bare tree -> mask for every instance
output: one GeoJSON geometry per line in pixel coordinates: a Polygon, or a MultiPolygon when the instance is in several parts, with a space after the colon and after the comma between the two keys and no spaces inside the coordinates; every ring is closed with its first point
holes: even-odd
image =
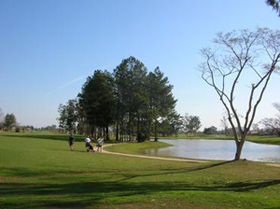
{"type": "MultiPolygon", "coordinates": [[[[271,129],[280,137],[280,114],[279,114],[274,118],[266,118],[261,121],[261,122],[266,128],[271,129]]],[[[280,103],[274,103],[273,105],[280,113],[280,103]]]]}
{"type": "Polygon", "coordinates": [[[253,123],[256,113],[257,108],[261,101],[270,79],[273,74],[280,67],[277,67],[280,59],[280,32],[277,30],[274,31],[266,28],[259,28],[255,31],[251,32],[247,30],[234,31],[227,33],[218,33],[213,42],[216,47],[215,50],[207,49],[202,49],[201,52],[205,60],[200,66],[202,78],[207,84],[214,88],[227,113],[228,119],[233,131],[236,148],[235,160],[239,160],[246,137],[253,123]],[[242,105],[238,108],[237,98],[242,105]],[[247,98],[244,98],[247,92],[247,98]]]}

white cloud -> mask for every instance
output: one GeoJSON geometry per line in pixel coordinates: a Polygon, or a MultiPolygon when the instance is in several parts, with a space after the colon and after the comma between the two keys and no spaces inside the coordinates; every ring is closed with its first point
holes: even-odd
{"type": "Polygon", "coordinates": [[[84,75],[77,77],[67,82],[55,89],[43,95],[43,97],[47,97],[51,95],[60,90],[70,86],[86,78],[89,75],[84,75]]]}

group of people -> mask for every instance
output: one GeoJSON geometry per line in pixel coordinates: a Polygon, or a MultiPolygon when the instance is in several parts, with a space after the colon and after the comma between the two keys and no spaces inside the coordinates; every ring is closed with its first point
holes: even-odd
{"type": "MultiPolygon", "coordinates": [[[[94,147],[95,146],[91,145],[91,140],[89,136],[87,138],[86,136],[85,143],[86,151],[89,152],[91,151],[94,152],[94,147]]],[[[103,148],[103,145],[104,139],[100,137],[98,137],[97,142],[97,152],[102,152],[103,148]]],[[[73,149],[73,145],[75,141],[74,136],[73,138],[73,134],[70,134],[69,141],[70,151],[74,150],[73,149]]]]}

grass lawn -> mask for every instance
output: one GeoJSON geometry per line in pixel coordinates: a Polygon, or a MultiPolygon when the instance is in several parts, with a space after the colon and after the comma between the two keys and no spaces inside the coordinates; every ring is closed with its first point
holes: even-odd
{"type": "MultiPolygon", "coordinates": [[[[190,134],[188,135],[184,134],[179,134],[176,138],[175,136],[165,137],[159,137],[162,139],[201,139],[207,139],[212,140],[210,139],[221,140],[233,140],[234,138],[233,136],[217,135],[210,135],[196,134],[198,135],[190,134]]],[[[252,136],[248,135],[246,139],[246,140],[257,143],[272,144],[276,145],[280,145],[280,137],[276,136],[252,136]]]]}
{"type": "MultiPolygon", "coordinates": [[[[88,208],[123,208],[130,209],[163,208],[169,209],[192,208],[280,208],[280,168],[268,166],[264,163],[245,161],[232,162],[212,161],[208,163],[199,163],[175,162],[143,159],[97,153],[86,153],[83,142],[75,142],[73,151],[69,151],[67,136],[63,135],[33,134],[8,134],[0,133],[0,208],[88,208]]],[[[150,143],[139,143],[115,146],[121,149],[132,150],[131,153],[141,153],[139,148],[145,146],[165,146],[164,144],[150,143]]]]}
{"type": "Polygon", "coordinates": [[[269,144],[280,145],[280,137],[276,136],[248,136],[248,140],[252,142],[260,143],[269,144]]]}

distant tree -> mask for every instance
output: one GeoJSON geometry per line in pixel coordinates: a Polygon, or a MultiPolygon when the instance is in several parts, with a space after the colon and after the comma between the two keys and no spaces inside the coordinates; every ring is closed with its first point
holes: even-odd
{"type": "Polygon", "coordinates": [[[8,130],[10,130],[14,127],[15,127],[17,123],[15,115],[13,113],[11,114],[6,114],[5,118],[4,119],[4,128],[8,130]]]}
{"type": "Polygon", "coordinates": [[[181,115],[174,111],[170,114],[169,119],[171,127],[171,134],[173,134],[177,137],[178,134],[181,129],[182,129],[183,125],[183,121],[181,115]]]}
{"type": "Polygon", "coordinates": [[[213,126],[207,128],[205,128],[203,132],[205,134],[210,135],[217,134],[217,127],[213,126]]]}
{"type": "MultiPolygon", "coordinates": [[[[280,115],[279,113],[276,117],[277,118],[266,118],[261,121],[261,122],[266,128],[271,129],[280,137],[280,115]]],[[[280,103],[274,103],[273,105],[279,112],[280,113],[280,103]]]]}
{"type": "Polygon", "coordinates": [[[4,116],[3,118],[4,114],[1,108],[0,109],[0,130],[4,129],[3,128],[3,126],[4,116]]]}
{"type": "Polygon", "coordinates": [[[174,111],[173,112],[163,119],[158,121],[158,133],[162,135],[163,136],[170,136],[173,134],[175,134],[177,137],[178,132],[180,129],[182,125],[182,121],[180,115],[174,111]]]}
{"type": "Polygon", "coordinates": [[[183,118],[183,125],[184,131],[186,134],[191,133],[197,133],[197,132],[201,126],[201,124],[200,120],[198,116],[194,116],[186,114],[185,115],[183,118]]]}
{"type": "Polygon", "coordinates": [[[2,121],[0,121],[0,130],[3,130],[4,124],[4,122],[2,121]]]}
{"type": "Polygon", "coordinates": [[[56,119],[59,121],[59,131],[62,132],[66,130],[66,125],[67,113],[66,106],[62,104],[60,104],[58,109],[59,115],[60,116],[56,119]]]}
{"type": "Polygon", "coordinates": [[[76,125],[78,117],[77,108],[76,109],[77,101],[73,99],[70,100],[69,99],[66,105],[64,105],[60,104],[58,110],[60,117],[58,118],[59,122],[59,127],[60,129],[68,131],[70,133],[75,132],[76,130],[76,125]]]}
{"type": "Polygon", "coordinates": [[[277,10],[275,11],[279,12],[278,16],[279,15],[280,17],[279,5],[280,4],[280,0],[266,0],[266,3],[274,9],[272,10],[277,10]]]}
{"type": "Polygon", "coordinates": [[[3,119],[4,114],[1,108],[0,109],[0,121],[3,121],[4,117],[3,119]]]}
{"type": "MultiPolygon", "coordinates": [[[[88,125],[86,121],[85,115],[85,111],[83,109],[79,100],[78,101],[76,105],[77,115],[77,130],[79,134],[84,135],[90,131],[86,130],[88,129],[88,125]]],[[[78,93],[78,97],[79,99],[79,95],[78,93]]]]}
{"type": "Polygon", "coordinates": [[[66,127],[67,129],[70,133],[75,132],[76,132],[76,128],[77,118],[78,118],[76,106],[77,102],[75,99],[72,99],[68,100],[68,101],[66,105],[66,115],[67,113],[66,122],[66,127]]]}
{"type": "Polygon", "coordinates": [[[273,73],[279,68],[278,64],[280,59],[280,32],[277,30],[271,30],[264,28],[260,28],[255,31],[251,32],[247,30],[235,31],[227,33],[219,33],[214,40],[214,45],[218,47],[213,50],[204,48],[201,52],[205,60],[200,67],[202,73],[202,77],[205,82],[214,89],[223,105],[226,110],[228,119],[233,131],[236,147],[235,160],[239,160],[246,137],[253,123],[256,113],[257,108],[261,101],[273,73]],[[248,89],[248,98],[247,105],[244,101],[241,108],[237,109],[236,104],[237,97],[245,94],[248,89]],[[247,110],[242,113],[238,111],[247,106],[247,110]],[[242,84],[247,87],[239,89],[242,84]]]}
{"type": "Polygon", "coordinates": [[[252,130],[259,130],[259,124],[258,123],[254,123],[253,125],[252,123],[252,130]]]}

